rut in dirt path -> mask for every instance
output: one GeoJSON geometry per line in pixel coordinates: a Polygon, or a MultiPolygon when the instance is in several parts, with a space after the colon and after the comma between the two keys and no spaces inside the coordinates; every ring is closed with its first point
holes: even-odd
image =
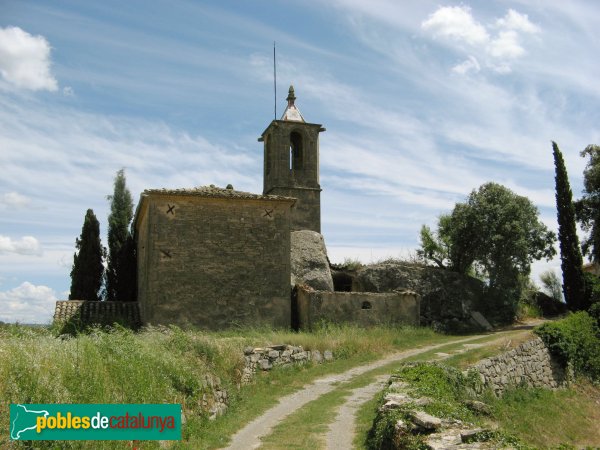
{"type": "MultiPolygon", "coordinates": [[[[234,435],[230,444],[226,449],[231,450],[245,450],[258,448],[261,444],[261,438],[270,434],[275,426],[281,422],[288,416],[306,404],[339,387],[339,383],[348,382],[358,376],[391,363],[432,350],[449,345],[467,342],[486,337],[490,334],[483,334],[414,349],[393,354],[371,363],[353,368],[339,374],[332,374],[316,380],[294,393],[281,398],[279,403],[248,424],[234,435]]],[[[347,449],[352,447],[344,447],[347,449]]]]}

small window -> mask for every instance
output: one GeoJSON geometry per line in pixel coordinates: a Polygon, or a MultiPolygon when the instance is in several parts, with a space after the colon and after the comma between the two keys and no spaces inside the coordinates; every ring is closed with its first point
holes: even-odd
{"type": "Polygon", "coordinates": [[[272,146],[270,140],[270,136],[266,136],[265,139],[265,156],[266,174],[269,175],[271,171],[273,155],[272,154],[272,146]]]}
{"type": "Polygon", "coordinates": [[[290,170],[294,171],[298,171],[303,169],[303,159],[302,136],[299,132],[292,132],[290,135],[290,170]]]}
{"type": "Polygon", "coordinates": [[[362,310],[370,310],[372,307],[371,303],[368,301],[363,301],[362,304],[362,310]]]}

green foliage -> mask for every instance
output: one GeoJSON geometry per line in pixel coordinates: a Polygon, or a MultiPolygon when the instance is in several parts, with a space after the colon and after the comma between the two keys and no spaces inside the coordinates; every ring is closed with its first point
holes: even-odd
{"type": "Polygon", "coordinates": [[[129,226],[133,216],[133,203],[131,194],[126,185],[124,168],[117,172],[114,182],[114,195],[106,197],[111,201],[111,210],[108,220],[108,263],[106,271],[106,301],[136,301],[136,257],[134,240],[129,230],[129,226]]]}
{"type": "MultiPolygon", "coordinates": [[[[417,250],[417,256],[426,261],[430,260],[435,263],[438,267],[443,268],[447,267],[449,254],[450,243],[446,236],[441,236],[439,232],[433,232],[428,226],[423,225],[420,232],[420,244],[421,248],[417,250]]],[[[441,216],[439,219],[440,224],[449,219],[449,216],[441,216]]]]}
{"type": "Polygon", "coordinates": [[[584,307],[589,308],[593,304],[600,302],[600,277],[597,276],[591,273],[584,273],[585,291],[585,298],[584,307]]]}
{"type": "Polygon", "coordinates": [[[548,270],[540,274],[540,279],[544,292],[557,301],[562,302],[562,290],[561,283],[559,278],[553,270],[548,270]]]}
{"type": "Polygon", "coordinates": [[[488,313],[495,314],[497,320],[508,322],[514,318],[521,291],[520,277],[529,275],[531,262],[544,258],[550,259],[555,253],[553,246],[556,237],[538,218],[539,212],[529,199],[515,194],[507,188],[495,183],[486,183],[470,194],[466,202],[456,204],[451,214],[440,217],[436,235],[425,227],[421,234],[422,248],[419,253],[432,260],[447,255],[447,265],[450,269],[466,274],[472,272],[484,278],[488,285],[488,313]]]}
{"type": "Polygon", "coordinates": [[[600,329],[594,319],[586,311],[579,311],[559,321],[546,323],[535,329],[535,333],[541,337],[550,351],[565,363],[571,364],[576,373],[588,376],[593,380],[600,380],[600,329]]]}
{"type": "MultiPolygon", "coordinates": [[[[483,388],[479,376],[474,370],[464,374],[459,370],[450,366],[433,363],[407,363],[392,375],[410,385],[409,392],[412,398],[429,397],[433,402],[421,408],[434,416],[451,420],[459,420],[472,423],[481,421],[477,414],[467,407],[468,400],[477,398],[476,392],[480,392],[483,388]]],[[[430,448],[424,444],[424,437],[410,433],[396,433],[395,426],[398,420],[410,421],[409,414],[416,406],[412,403],[407,403],[398,408],[386,411],[379,411],[374,421],[374,425],[367,438],[366,445],[368,449],[394,449],[398,448],[414,450],[430,448]]],[[[480,440],[491,441],[499,446],[509,444],[515,448],[524,449],[517,439],[501,432],[483,432],[476,437],[480,440]]],[[[383,403],[383,395],[379,403],[383,403]]]]}
{"type": "Polygon", "coordinates": [[[77,251],[74,255],[74,260],[71,272],[71,284],[69,300],[84,300],[95,301],[100,300],[99,294],[102,283],[104,268],[103,263],[103,259],[105,255],[105,249],[101,246],[99,223],[92,209],[88,209],[86,213],[80,237],[76,239],[76,245],[77,251]]]}
{"type": "Polygon", "coordinates": [[[589,160],[584,171],[584,186],[583,197],[576,204],[577,217],[583,229],[590,234],[583,241],[583,253],[591,256],[592,261],[600,263],[600,146],[596,145],[589,145],[581,153],[582,157],[589,156],[589,160]]]}
{"type": "Polygon", "coordinates": [[[575,209],[572,199],[572,194],[564,161],[557,144],[552,142],[555,167],[555,178],[557,217],[559,228],[558,234],[560,246],[561,265],[563,276],[563,290],[566,302],[570,309],[575,311],[583,309],[585,290],[582,267],[583,263],[576,230],[575,215],[575,209]]]}

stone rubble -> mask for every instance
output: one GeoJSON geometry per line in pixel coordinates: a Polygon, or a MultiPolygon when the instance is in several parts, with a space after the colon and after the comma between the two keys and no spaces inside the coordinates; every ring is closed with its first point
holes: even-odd
{"type": "MultiPolygon", "coordinates": [[[[389,381],[388,391],[384,397],[384,403],[379,409],[380,413],[385,413],[395,409],[410,408],[404,418],[396,421],[394,428],[395,437],[394,441],[400,442],[402,436],[409,434],[419,434],[425,436],[424,442],[430,450],[487,449],[493,449],[490,443],[482,442],[477,442],[477,435],[485,430],[479,428],[475,428],[471,425],[455,419],[440,419],[417,408],[433,402],[428,398],[414,398],[409,392],[410,385],[393,377],[389,381]]],[[[480,408],[487,407],[483,402],[476,402],[480,408]]]]}

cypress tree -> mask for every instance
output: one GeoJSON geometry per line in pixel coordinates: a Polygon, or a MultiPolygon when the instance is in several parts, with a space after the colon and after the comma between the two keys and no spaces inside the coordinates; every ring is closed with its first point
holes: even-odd
{"type": "Polygon", "coordinates": [[[555,169],[555,176],[557,215],[559,230],[558,236],[560,245],[561,263],[563,278],[563,293],[568,307],[572,310],[578,310],[582,308],[585,300],[585,284],[582,267],[583,263],[578,237],[576,232],[575,213],[571,190],[563,157],[556,143],[552,141],[555,169]]]}
{"type": "Polygon", "coordinates": [[[92,209],[88,209],[86,213],[80,237],[76,239],[76,245],[77,251],[74,255],[74,260],[71,272],[71,285],[69,299],[72,300],[76,299],[83,300],[96,301],[100,300],[99,293],[102,283],[104,269],[103,260],[105,249],[101,246],[99,223],[92,209]]]}
{"type": "Polygon", "coordinates": [[[109,250],[106,274],[106,301],[136,301],[136,292],[135,281],[136,277],[135,254],[135,248],[129,226],[133,216],[133,204],[131,194],[126,185],[124,168],[117,172],[114,182],[114,195],[106,197],[111,201],[111,210],[108,220],[108,244],[109,250]]]}

